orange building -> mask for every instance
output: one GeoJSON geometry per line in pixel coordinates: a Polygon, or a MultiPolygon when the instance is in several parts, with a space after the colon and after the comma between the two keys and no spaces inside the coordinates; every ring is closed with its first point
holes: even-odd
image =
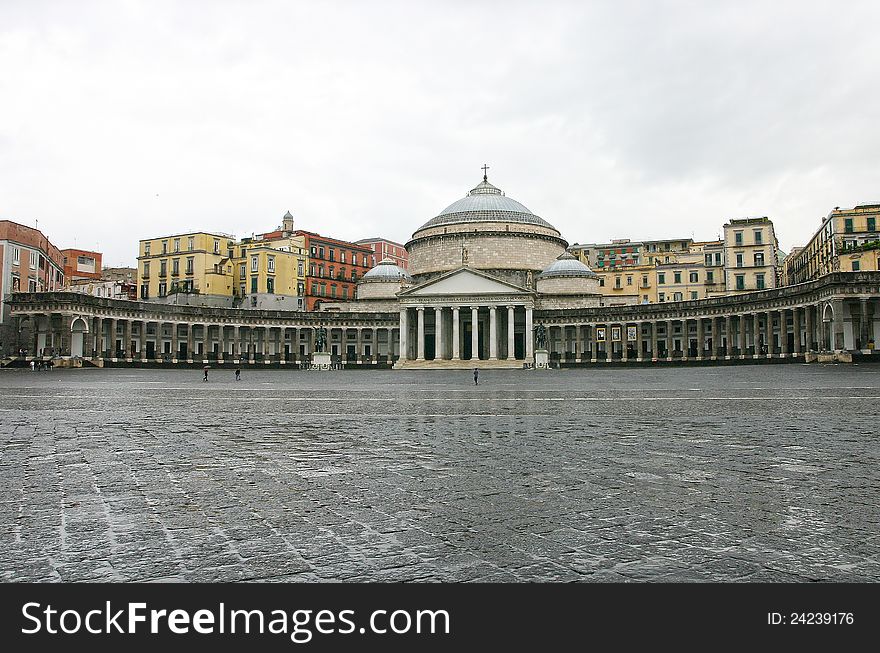
{"type": "Polygon", "coordinates": [[[64,275],[67,283],[80,279],[100,279],[102,274],[102,254],[98,252],[68,248],[60,251],[64,258],[64,275]]]}
{"type": "Polygon", "coordinates": [[[312,232],[297,230],[293,235],[305,237],[305,248],[309,253],[309,263],[305,283],[306,310],[313,310],[324,301],[354,300],[357,281],[376,264],[376,256],[371,247],[323,236],[312,232]]]}

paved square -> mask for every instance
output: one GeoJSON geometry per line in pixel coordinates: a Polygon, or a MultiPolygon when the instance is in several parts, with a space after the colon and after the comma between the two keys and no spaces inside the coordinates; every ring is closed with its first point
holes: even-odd
{"type": "Polygon", "coordinates": [[[199,371],[102,370],[2,371],[0,377],[0,568],[5,581],[332,581],[880,581],[880,366],[762,365],[700,368],[482,372],[477,388],[469,372],[354,372],[244,371],[239,383],[230,371],[212,370],[207,384],[199,371]]]}

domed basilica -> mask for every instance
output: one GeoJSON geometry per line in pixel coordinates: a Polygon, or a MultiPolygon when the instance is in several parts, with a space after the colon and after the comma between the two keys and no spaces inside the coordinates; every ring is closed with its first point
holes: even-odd
{"type": "Polygon", "coordinates": [[[568,244],[555,227],[489,182],[485,173],[480,183],[416,230],[407,244],[410,271],[404,271],[389,260],[382,261],[360,280],[356,301],[326,306],[331,310],[381,313],[399,310],[401,329],[401,355],[396,367],[432,366],[442,361],[465,361],[479,359],[499,362],[495,365],[517,367],[534,358],[533,311],[598,306],[600,301],[598,276],[566,250],[568,244]]]}

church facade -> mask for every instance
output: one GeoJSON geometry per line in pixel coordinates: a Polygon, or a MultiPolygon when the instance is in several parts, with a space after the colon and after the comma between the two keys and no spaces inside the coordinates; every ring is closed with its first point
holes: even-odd
{"type": "Polygon", "coordinates": [[[537,350],[545,351],[552,366],[639,362],[765,360],[772,359],[809,360],[822,356],[843,360],[856,355],[873,357],[875,334],[880,334],[880,272],[834,273],[805,284],[695,301],[621,306],[605,306],[596,273],[566,251],[568,244],[556,228],[489,182],[485,174],[480,183],[416,230],[407,244],[409,271],[385,259],[362,277],[354,300],[323,305],[321,311],[279,311],[179,306],[91,297],[72,293],[18,293],[9,302],[17,327],[20,347],[33,356],[52,352],[63,360],[120,364],[234,364],[310,366],[318,333],[327,334],[326,348],[336,364],[352,366],[392,366],[396,369],[478,367],[534,367],[537,350]]]}

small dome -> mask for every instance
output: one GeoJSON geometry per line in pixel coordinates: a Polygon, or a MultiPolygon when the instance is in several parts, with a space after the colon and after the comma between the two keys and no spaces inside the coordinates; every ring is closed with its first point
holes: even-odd
{"type": "Polygon", "coordinates": [[[585,264],[568,252],[565,252],[553,263],[538,275],[538,279],[553,277],[575,277],[596,278],[598,275],[594,272],[585,264]]]}
{"type": "Polygon", "coordinates": [[[386,258],[363,275],[362,280],[375,281],[391,281],[410,280],[410,275],[404,270],[396,265],[392,259],[386,258]]]}
{"type": "Polygon", "coordinates": [[[524,205],[504,195],[502,191],[490,183],[484,175],[483,181],[470,191],[467,196],[454,202],[418,229],[415,233],[427,228],[464,223],[483,222],[504,222],[537,225],[556,231],[552,225],[533,213],[524,205]]]}

